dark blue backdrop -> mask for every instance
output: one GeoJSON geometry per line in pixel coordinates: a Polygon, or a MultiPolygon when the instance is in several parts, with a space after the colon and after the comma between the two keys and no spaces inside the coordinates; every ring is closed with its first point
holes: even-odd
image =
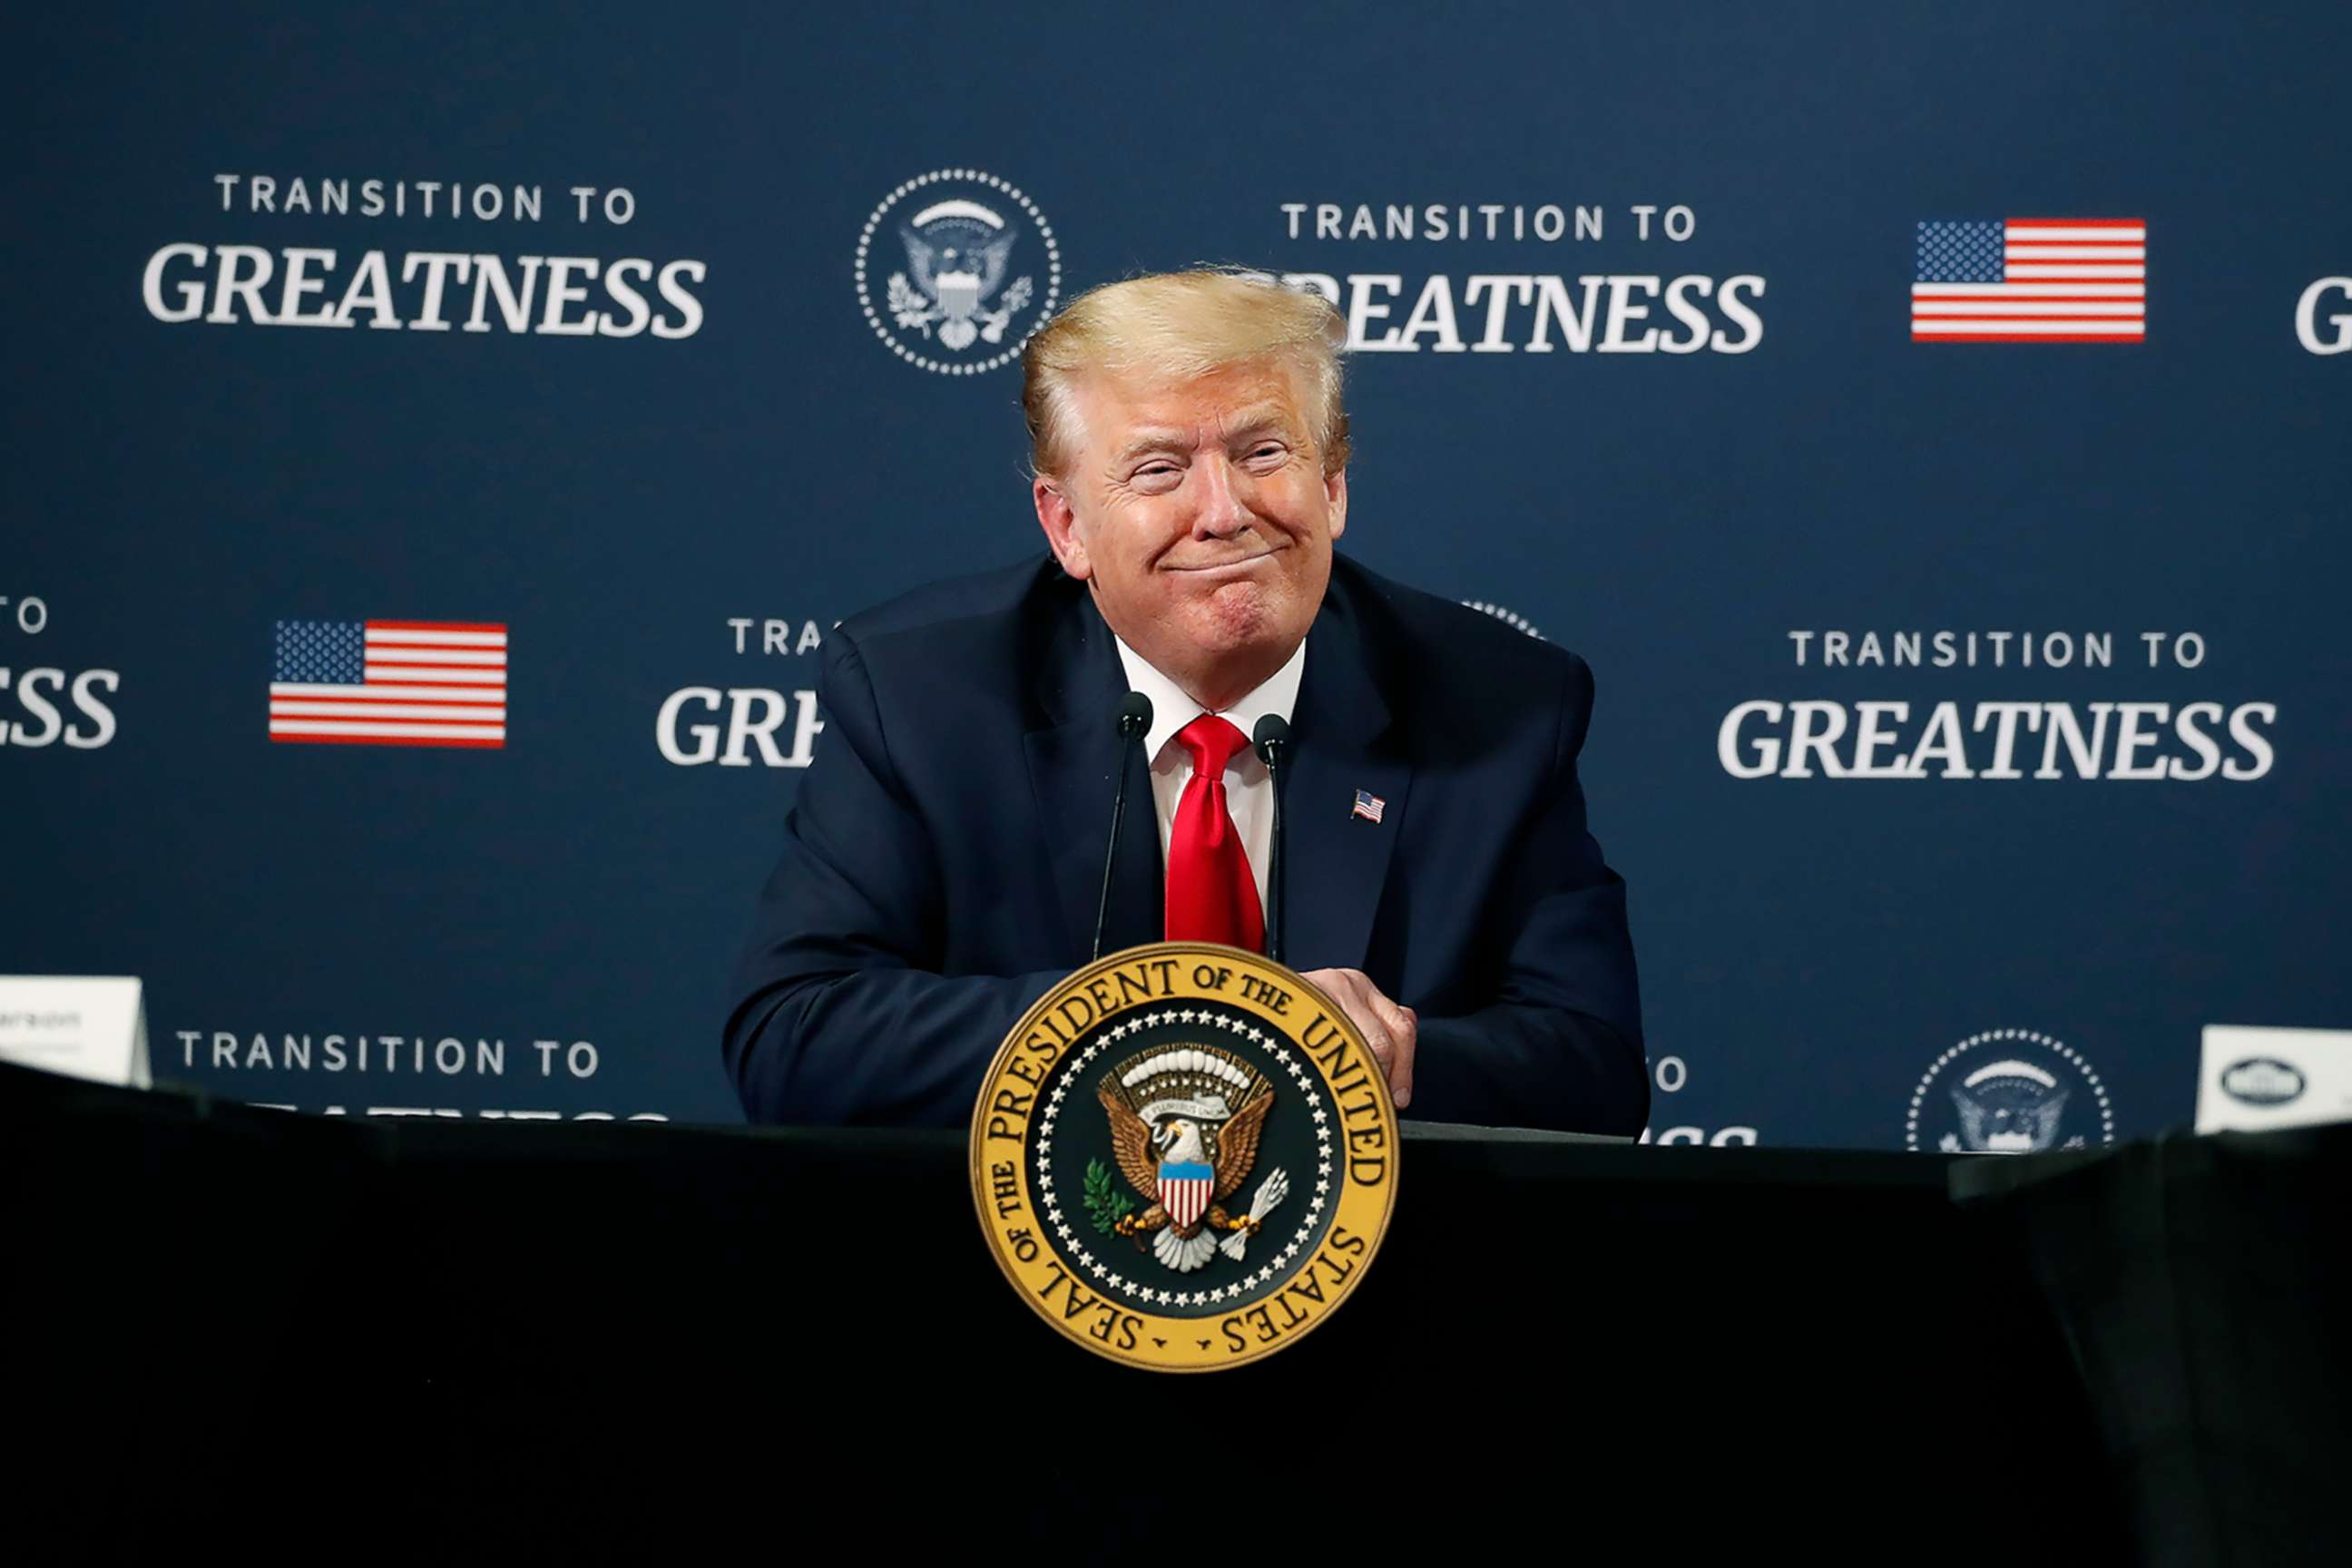
{"type": "Polygon", "coordinates": [[[5,544],[0,550],[8,889],[0,970],[144,976],[159,1073],[251,1100],[365,1109],[734,1117],[716,1052],[726,973],[798,773],[679,763],[656,721],[673,692],[774,691],[782,705],[814,683],[812,651],[761,652],[924,580],[1039,548],[1024,489],[1016,368],[934,374],[1009,349],[1059,292],[1204,258],[1325,276],[1365,338],[1403,327],[1433,278],[1466,347],[1350,360],[1357,454],[1348,548],[1383,572],[1465,600],[1492,602],[1590,658],[1601,685],[1585,774],[1594,826],[1629,887],[1659,1093],[1654,1131],[1674,1138],[1901,1146],[1916,1092],[1930,1142],[1951,1082],[1995,1056],[2039,1063],[2068,1094],[2060,1139],[2151,1131],[2189,1121],[2205,1023],[2352,1025],[2342,957],[2351,132],[2336,100],[2352,20],[2325,5],[2256,18],[2119,5],[1359,6],[1156,12],[1129,21],[1097,7],[205,9],[17,28],[5,544]],[[2083,777],[1989,779],[1990,731],[1965,736],[1972,778],[1736,777],[1720,731],[1741,703],[1906,703],[1906,756],[1937,705],[2164,703],[2147,757],[2199,759],[2169,715],[2191,702],[2240,714],[2261,747],[2204,726],[2258,778],[2114,779],[2117,715],[2083,777]],[[273,624],[281,619],[488,621],[512,638],[508,743],[496,751],[272,744],[273,624]],[[2126,217],[2147,226],[2144,343],[1917,344],[1909,338],[1916,226],[1923,220],[2126,217]],[[359,317],[408,321],[422,297],[407,258],[643,258],[640,288],[668,331],[297,330],[220,310],[219,246],[294,248],[333,310],[381,250],[390,292],[359,317]],[[936,194],[985,199],[1037,295],[998,342],[963,351],[891,322],[882,275],[905,268],[900,226],[936,194]],[[1580,300],[1585,277],[1708,280],[1694,300],[1729,352],[1602,353],[1612,292],[1687,332],[1642,285],[1600,285],[1590,352],[1532,353],[1534,304],[1473,279],[1549,277],[1580,300]],[[1971,668],[1824,666],[1821,633],[2087,633],[2111,639],[2113,665],[1971,668]],[[422,181],[538,189],[537,219],[424,216],[422,181]],[[367,1070],[327,1067],[329,1035],[375,1041],[367,1070]],[[1427,207],[1469,207],[1474,237],[1427,237],[1427,207]],[[169,320],[189,283],[224,321],[169,320]],[[1317,208],[1339,208],[1341,238],[1317,237],[1317,208]]]}

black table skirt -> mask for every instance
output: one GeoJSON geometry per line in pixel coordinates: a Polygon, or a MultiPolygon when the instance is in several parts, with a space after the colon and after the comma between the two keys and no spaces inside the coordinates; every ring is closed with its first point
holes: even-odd
{"type": "MultiPolygon", "coordinates": [[[[1337,1553],[1413,1538],[1567,1551],[1619,1531],[1655,1562],[1740,1548],[1823,1562],[2196,1560],[2167,1543],[2225,1542],[2230,1509],[2168,1512],[2150,1485],[2198,1500],[2196,1449],[2179,1423],[2162,1477],[2143,1472],[2121,1388],[2167,1377],[2165,1329],[2129,1305],[2151,1283],[2092,1262],[2109,1185],[2147,1191],[2156,1155],[1992,1162],[1862,1152],[1577,1145],[1409,1134],[1389,1240],[1347,1307],[1291,1351],[1212,1378],[1164,1379],[1095,1360],[1033,1320],[985,1253],[956,1133],[319,1119],[0,1069],[9,1246],[20,1275],[20,1394],[58,1455],[114,1451],[112,1506],[62,1513],[89,1543],[301,1513],[444,1527],[487,1549],[545,1546],[549,1529],[622,1531],[625,1513],[656,1543],[717,1522],[842,1521],[867,1545],[1068,1546],[1087,1560],[1218,1521],[1195,1545],[1282,1540],[1322,1517],[1337,1553]],[[999,1534],[1009,1510],[1066,1534],[999,1534]],[[2084,1296],[2069,1259],[2113,1287],[2084,1296]]],[[[2275,1316],[2313,1321],[2338,1277],[2304,1283],[2275,1316]]],[[[2293,1509],[2263,1555],[2213,1561],[2304,1561],[2293,1509]]],[[[2342,1168],[2342,1142],[2307,1138],[2290,1166],[2342,1168]]],[[[2305,1400],[2306,1468],[2327,1462],[2321,1401],[2305,1400]]]]}

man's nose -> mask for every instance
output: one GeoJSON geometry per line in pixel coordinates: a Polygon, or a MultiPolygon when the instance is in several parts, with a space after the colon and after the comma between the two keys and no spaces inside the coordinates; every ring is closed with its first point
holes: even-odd
{"type": "Polygon", "coordinates": [[[1254,519],[1245,494],[1247,479],[1220,452],[1194,465],[1200,486],[1192,531],[1196,538],[1226,538],[1250,525],[1254,519]]]}

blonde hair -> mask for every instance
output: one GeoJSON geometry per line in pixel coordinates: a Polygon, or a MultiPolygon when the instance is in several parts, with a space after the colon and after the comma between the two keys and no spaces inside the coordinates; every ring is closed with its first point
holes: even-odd
{"type": "Polygon", "coordinates": [[[1087,372],[1142,370],[1174,379],[1189,379],[1236,363],[1273,356],[1286,357],[1305,378],[1315,441],[1327,476],[1346,466],[1349,453],[1349,421],[1341,405],[1339,356],[1347,336],[1344,320],[1319,294],[1282,286],[1263,272],[1205,267],[1180,272],[1149,275],[1099,286],[1079,295],[1031,339],[1024,353],[1023,405],[1036,474],[1059,475],[1072,458],[1071,382],[1087,372]]]}

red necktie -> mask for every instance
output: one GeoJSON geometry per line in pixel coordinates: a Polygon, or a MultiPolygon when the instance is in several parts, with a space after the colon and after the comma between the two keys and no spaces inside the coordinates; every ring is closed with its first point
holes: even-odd
{"type": "Polygon", "coordinates": [[[1263,918],[1253,871],[1228,807],[1224,780],[1225,766],[1246,742],[1239,729],[1224,718],[1204,713],[1180,731],[1176,737],[1190,752],[1194,768],[1174,813],[1168,852],[1165,935],[1170,941],[1210,941],[1263,952],[1263,918]]]}

